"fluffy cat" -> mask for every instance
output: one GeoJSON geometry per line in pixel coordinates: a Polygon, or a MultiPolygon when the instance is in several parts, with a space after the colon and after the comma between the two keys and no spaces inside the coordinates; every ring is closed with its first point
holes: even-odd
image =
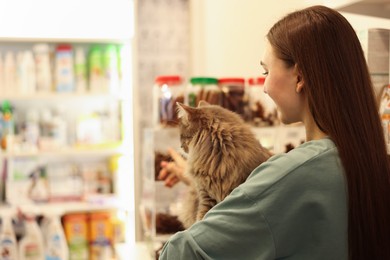
{"type": "Polygon", "coordinates": [[[239,115],[235,113],[216,105],[211,105],[204,101],[200,101],[197,108],[191,107],[178,103],[178,111],[180,135],[180,140],[183,150],[188,154],[186,171],[185,174],[192,179],[192,183],[183,204],[182,212],[178,215],[185,228],[187,228],[197,221],[201,220],[210,209],[225,198],[235,187],[244,182],[250,173],[259,165],[270,157],[269,151],[263,148],[252,132],[249,126],[245,124],[239,115]]]}

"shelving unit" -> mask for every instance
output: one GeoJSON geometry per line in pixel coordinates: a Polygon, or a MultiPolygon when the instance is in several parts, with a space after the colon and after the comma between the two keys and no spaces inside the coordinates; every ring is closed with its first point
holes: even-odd
{"type": "Polygon", "coordinates": [[[92,147],[86,148],[88,147],[80,148],[64,148],[58,149],[54,151],[24,151],[16,152],[18,151],[8,152],[4,152],[0,153],[0,159],[5,159],[25,157],[86,157],[105,156],[119,154],[121,154],[119,148],[106,148],[92,147]]]}
{"type": "MultiPolygon", "coordinates": [[[[68,120],[69,114],[79,115],[83,113],[82,106],[97,107],[101,104],[109,103],[116,104],[118,108],[118,126],[110,128],[118,131],[120,138],[90,142],[76,142],[73,134],[69,139],[69,143],[59,145],[55,147],[41,146],[37,149],[21,149],[17,147],[13,149],[1,149],[0,156],[0,166],[5,161],[34,159],[51,163],[55,162],[61,164],[64,160],[72,163],[87,162],[95,160],[107,160],[112,157],[116,157],[112,180],[112,192],[97,192],[89,195],[83,196],[78,200],[68,200],[30,203],[0,204],[0,213],[7,209],[14,210],[18,208],[33,209],[34,213],[45,215],[51,212],[66,214],[81,213],[87,213],[89,219],[103,211],[108,212],[114,218],[113,223],[121,218],[125,224],[125,241],[112,245],[115,249],[119,259],[133,259],[135,248],[136,215],[135,211],[134,158],[133,119],[133,62],[134,58],[133,49],[134,25],[134,1],[114,0],[97,4],[92,1],[83,1],[73,0],[58,2],[47,0],[38,0],[34,2],[27,2],[23,0],[17,0],[7,3],[0,3],[0,8],[3,14],[0,18],[0,52],[3,57],[6,51],[16,51],[26,49],[30,49],[32,45],[39,43],[45,43],[52,47],[58,44],[68,44],[86,49],[95,44],[123,46],[122,75],[122,91],[113,93],[106,91],[100,92],[64,93],[38,93],[22,95],[0,91],[0,101],[9,100],[17,108],[36,108],[40,110],[45,108],[62,106],[57,114],[62,120],[68,120]]],[[[100,115],[110,119],[109,113],[100,115]]],[[[66,184],[60,181],[59,184],[65,188],[66,184]]],[[[4,185],[4,180],[0,180],[0,185],[4,185]]],[[[92,239],[88,238],[88,243],[93,243],[92,239]]],[[[4,190],[0,189],[2,198],[4,190]]],[[[73,124],[68,122],[68,127],[73,124]]]]}
{"type": "Polygon", "coordinates": [[[148,250],[151,255],[154,255],[156,250],[166,241],[167,241],[174,231],[168,233],[166,229],[162,234],[159,229],[165,225],[162,218],[159,225],[157,219],[159,214],[163,214],[172,221],[177,214],[180,206],[180,198],[183,198],[184,194],[186,188],[184,184],[180,183],[171,188],[165,187],[163,181],[156,180],[156,164],[158,160],[157,155],[167,155],[167,148],[169,147],[181,153],[178,127],[158,127],[144,129],[143,133],[142,178],[142,185],[143,187],[140,202],[140,211],[142,227],[144,238],[148,245],[148,250]]]}
{"type": "MultiPolygon", "coordinates": [[[[33,210],[34,214],[45,216],[51,212],[60,212],[62,216],[75,213],[85,213],[92,214],[100,212],[109,212],[117,217],[121,215],[125,225],[126,239],[125,243],[112,245],[117,248],[117,253],[122,255],[135,244],[134,173],[133,122],[132,89],[132,72],[131,67],[132,59],[131,40],[95,38],[91,39],[35,38],[6,38],[0,37],[0,53],[4,55],[4,50],[18,50],[29,49],[34,43],[47,43],[51,46],[61,43],[66,43],[77,46],[81,46],[86,49],[94,44],[106,45],[113,44],[123,47],[122,58],[122,75],[121,88],[115,92],[110,91],[100,92],[94,91],[58,93],[54,91],[46,93],[20,94],[16,93],[0,93],[0,102],[6,100],[14,105],[15,110],[21,109],[20,111],[52,109],[61,106],[62,110],[57,115],[65,121],[71,119],[73,124],[68,124],[68,144],[51,147],[31,149],[25,149],[16,146],[5,149],[0,149],[0,161],[6,172],[1,173],[8,177],[15,161],[34,160],[44,165],[63,164],[65,169],[70,164],[81,165],[86,162],[108,163],[111,158],[115,158],[115,170],[109,169],[111,178],[111,192],[93,193],[77,198],[70,198],[50,200],[43,202],[30,202],[13,200],[9,203],[6,195],[0,206],[0,211],[9,209],[33,210]],[[117,132],[118,138],[95,141],[77,142],[74,128],[76,120],[83,112],[95,109],[103,110],[105,105],[113,105],[118,112],[115,125],[107,125],[117,132]],[[74,133],[69,137],[70,130],[74,133]],[[3,162],[8,162],[5,168],[3,162]]],[[[6,179],[5,183],[0,182],[4,189],[2,192],[7,192],[9,183],[6,179]]],[[[106,114],[107,120],[113,119],[110,114],[106,114]]],[[[62,185],[67,185],[68,179],[62,185]]]]}
{"type": "MultiPolygon", "coordinates": [[[[44,204],[25,204],[19,205],[17,206],[23,210],[24,207],[30,208],[34,208],[34,212],[40,215],[44,215],[50,212],[60,212],[64,214],[79,212],[91,212],[95,211],[116,210],[122,207],[118,198],[114,196],[105,196],[103,197],[94,197],[86,198],[85,201],[77,201],[59,202],[55,202],[44,204]]],[[[12,208],[12,207],[5,205],[0,206],[0,210],[4,210],[12,208]]]]}
{"type": "Polygon", "coordinates": [[[24,94],[0,94],[0,99],[5,100],[5,99],[9,100],[18,101],[44,101],[46,100],[57,101],[81,99],[85,100],[86,99],[121,99],[120,93],[116,95],[112,94],[107,95],[107,93],[91,92],[87,93],[46,93],[24,94]]]}

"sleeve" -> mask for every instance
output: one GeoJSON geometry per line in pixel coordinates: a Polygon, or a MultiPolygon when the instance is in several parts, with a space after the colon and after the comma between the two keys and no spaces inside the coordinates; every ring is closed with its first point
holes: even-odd
{"type": "Polygon", "coordinates": [[[225,260],[234,259],[257,259],[266,260],[275,258],[275,251],[273,238],[266,220],[260,211],[256,202],[249,199],[239,186],[225,200],[217,205],[206,214],[203,220],[198,222],[187,230],[175,234],[164,246],[159,260],[185,259],[221,259],[225,260]]]}

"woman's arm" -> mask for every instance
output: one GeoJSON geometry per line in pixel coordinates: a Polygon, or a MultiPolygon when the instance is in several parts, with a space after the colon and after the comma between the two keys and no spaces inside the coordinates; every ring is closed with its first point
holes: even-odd
{"type": "Polygon", "coordinates": [[[198,222],[187,230],[176,234],[165,244],[160,258],[161,260],[184,259],[222,259],[226,260],[231,259],[274,259],[275,253],[273,239],[266,220],[259,210],[257,203],[251,200],[238,187],[222,202],[217,205],[207,213],[202,221],[198,222]]]}

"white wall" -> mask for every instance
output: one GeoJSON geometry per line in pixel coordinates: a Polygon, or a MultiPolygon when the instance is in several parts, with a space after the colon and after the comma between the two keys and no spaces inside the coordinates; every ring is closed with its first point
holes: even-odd
{"type": "Polygon", "coordinates": [[[305,1],[301,0],[297,1],[273,0],[274,1],[252,0],[195,0],[192,7],[192,33],[193,75],[203,75],[219,77],[232,76],[256,76],[260,74],[261,68],[259,63],[265,46],[264,38],[270,27],[280,18],[289,12],[299,9],[305,6],[305,1]]]}
{"type": "Polygon", "coordinates": [[[110,39],[127,40],[133,37],[134,18],[133,15],[133,0],[69,0],[65,1],[61,0],[0,0],[0,38],[21,38],[28,39],[47,38],[70,39],[110,39]]]}
{"type": "MultiPolygon", "coordinates": [[[[259,76],[261,72],[261,68],[259,63],[264,50],[265,44],[264,38],[269,29],[275,22],[288,13],[314,4],[320,4],[324,1],[316,0],[296,0],[292,1],[278,0],[269,1],[261,0],[193,0],[191,5],[192,53],[192,75],[197,76],[212,76],[216,77],[235,76],[246,77],[259,76]]],[[[390,28],[390,20],[362,16],[343,13],[356,29],[362,29],[372,27],[390,28]]]]}

